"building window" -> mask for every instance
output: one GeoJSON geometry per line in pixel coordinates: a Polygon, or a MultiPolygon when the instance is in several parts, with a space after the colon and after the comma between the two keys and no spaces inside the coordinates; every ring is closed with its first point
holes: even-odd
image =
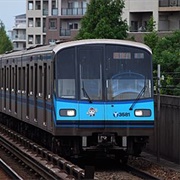
{"type": "Polygon", "coordinates": [[[28,4],[28,10],[33,10],[33,1],[29,1],[28,4]]]}
{"type": "Polygon", "coordinates": [[[28,35],[28,44],[33,44],[33,35],[28,35]]]}
{"type": "Polygon", "coordinates": [[[40,18],[36,18],[36,25],[35,23],[36,27],[41,27],[41,19],[40,18]]]}
{"type": "Polygon", "coordinates": [[[40,10],[41,8],[41,2],[40,1],[36,1],[35,8],[36,10],[40,10]]]}
{"type": "Polygon", "coordinates": [[[33,27],[33,18],[29,18],[28,21],[28,27],[33,27]]]}
{"type": "Polygon", "coordinates": [[[49,29],[57,29],[57,20],[55,19],[50,19],[49,22],[49,29]]]}
{"type": "Polygon", "coordinates": [[[68,23],[69,30],[70,29],[78,29],[78,23],[73,23],[72,22],[68,23]]]}
{"type": "Polygon", "coordinates": [[[40,35],[36,35],[36,44],[41,44],[41,36],[40,35]]]}

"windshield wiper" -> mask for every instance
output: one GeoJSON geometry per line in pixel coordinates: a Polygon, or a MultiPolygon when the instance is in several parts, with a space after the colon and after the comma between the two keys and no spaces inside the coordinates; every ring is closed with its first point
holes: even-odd
{"type": "Polygon", "coordinates": [[[87,97],[89,101],[89,103],[92,103],[92,101],[85,88],[84,87],[84,81],[83,84],[82,90],[84,94],[84,97],[87,97]]]}
{"type": "Polygon", "coordinates": [[[135,100],[129,109],[129,110],[133,110],[134,107],[137,102],[143,94],[144,93],[146,89],[146,85],[144,85],[144,86],[140,92],[135,100]]]}

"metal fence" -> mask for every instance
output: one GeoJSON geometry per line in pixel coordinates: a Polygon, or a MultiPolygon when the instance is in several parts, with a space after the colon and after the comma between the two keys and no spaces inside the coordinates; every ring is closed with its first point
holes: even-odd
{"type": "Polygon", "coordinates": [[[158,151],[160,156],[161,157],[162,157],[172,161],[178,164],[180,164],[180,97],[176,96],[161,96],[160,99],[161,104],[160,107],[160,119],[157,119],[158,115],[157,108],[157,96],[155,96],[155,110],[156,116],[155,123],[155,131],[154,135],[150,137],[150,141],[147,147],[147,150],[149,150],[155,154],[157,154],[158,151]],[[157,132],[156,130],[160,131],[159,132],[159,145],[157,145],[157,132]],[[156,125],[159,120],[159,126],[156,125]]]}

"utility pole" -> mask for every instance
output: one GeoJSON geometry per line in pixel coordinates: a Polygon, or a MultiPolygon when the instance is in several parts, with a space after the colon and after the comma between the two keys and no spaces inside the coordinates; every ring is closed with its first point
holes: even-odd
{"type": "Polygon", "coordinates": [[[156,127],[156,139],[157,145],[156,143],[157,149],[157,162],[161,161],[160,160],[160,134],[159,130],[160,132],[160,126],[159,128],[160,124],[160,117],[161,119],[160,112],[160,93],[161,81],[160,64],[158,64],[157,71],[157,112],[156,127]]]}

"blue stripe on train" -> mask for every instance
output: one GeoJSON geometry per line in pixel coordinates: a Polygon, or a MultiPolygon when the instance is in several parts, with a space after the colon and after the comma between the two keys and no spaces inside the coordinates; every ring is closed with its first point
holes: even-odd
{"type": "Polygon", "coordinates": [[[56,121],[56,125],[60,126],[58,127],[66,128],[64,127],[69,128],[76,127],[76,128],[80,127],[79,128],[85,127],[83,128],[102,128],[106,127],[111,128],[153,128],[154,126],[154,121],[64,121],[60,120],[62,121],[56,121]]]}

